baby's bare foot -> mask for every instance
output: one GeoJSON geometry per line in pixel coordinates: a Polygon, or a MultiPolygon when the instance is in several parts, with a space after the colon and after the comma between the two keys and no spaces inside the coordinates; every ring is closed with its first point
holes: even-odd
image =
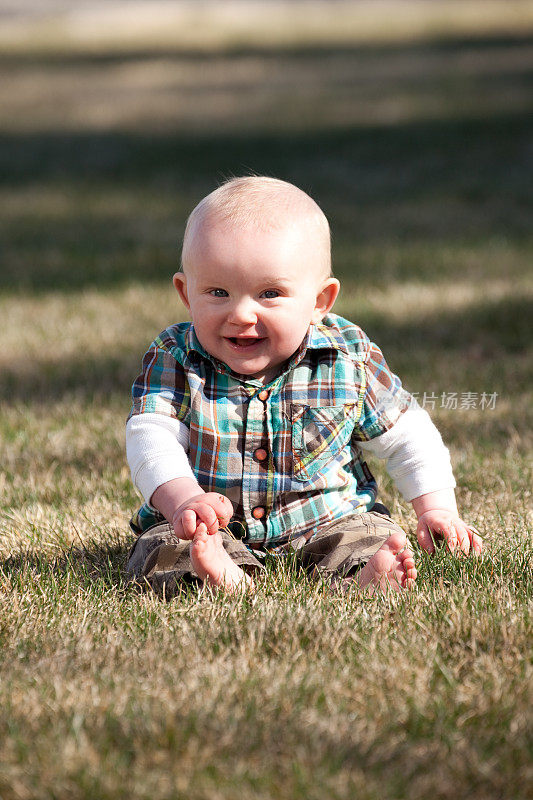
{"type": "Polygon", "coordinates": [[[412,552],[407,543],[406,533],[393,533],[389,538],[357,574],[355,579],[360,587],[372,594],[378,589],[384,592],[391,590],[397,591],[403,588],[413,589],[417,573],[412,552]]]}
{"type": "Polygon", "coordinates": [[[230,592],[240,588],[252,588],[252,581],[237,564],[233,562],[223,547],[222,540],[220,533],[209,535],[205,524],[200,522],[190,546],[190,554],[192,565],[203,582],[230,592]]]}

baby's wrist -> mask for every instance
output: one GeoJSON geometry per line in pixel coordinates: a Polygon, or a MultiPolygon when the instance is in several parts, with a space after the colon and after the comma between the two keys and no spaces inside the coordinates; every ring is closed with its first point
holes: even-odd
{"type": "Polygon", "coordinates": [[[442,515],[445,515],[448,519],[451,517],[455,518],[459,518],[458,512],[454,509],[446,508],[440,508],[428,509],[422,513],[417,515],[418,522],[424,522],[428,519],[432,519],[437,516],[442,518],[442,515]]]}
{"type": "Polygon", "coordinates": [[[444,512],[457,515],[458,512],[455,497],[454,489],[446,489],[427,493],[411,500],[411,503],[419,520],[427,512],[444,512]]]}
{"type": "Polygon", "coordinates": [[[438,513],[442,513],[442,512],[450,514],[457,514],[456,510],[451,508],[442,506],[443,507],[438,507],[427,509],[420,513],[420,517],[424,516],[427,514],[438,513]]]}
{"type": "Polygon", "coordinates": [[[195,480],[187,478],[173,479],[158,487],[151,497],[151,504],[160,511],[167,520],[171,522],[179,510],[185,510],[186,504],[193,499],[204,493],[202,489],[195,480]]]}
{"type": "Polygon", "coordinates": [[[175,509],[175,510],[171,516],[170,519],[171,526],[175,529],[181,519],[181,516],[183,512],[183,510],[180,506],[175,509]]]}

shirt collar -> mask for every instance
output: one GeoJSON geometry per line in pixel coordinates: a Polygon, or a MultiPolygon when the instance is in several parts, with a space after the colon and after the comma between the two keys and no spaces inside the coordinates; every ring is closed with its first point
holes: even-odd
{"type": "Polygon", "coordinates": [[[348,353],[344,338],[335,323],[335,318],[330,315],[326,315],[321,323],[311,324],[302,344],[291,361],[291,366],[293,366],[301,361],[308,350],[338,350],[348,353]]]}
{"type": "Polygon", "coordinates": [[[297,366],[304,358],[309,350],[336,350],[348,353],[345,341],[338,329],[332,327],[334,320],[327,314],[323,321],[317,324],[311,324],[302,343],[294,355],[288,362],[284,372],[297,366]]]}
{"type": "Polygon", "coordinates": [[[187,356],[191,357],[195,353],[199,354],[204,359],[210,362],[217,372],[230,374],[231,371],[228,366],[214,357],[205,350],[200,343],[196,335],[193,324],[191,323],[188,329],[186,337],[186,348],[187,356]]]}

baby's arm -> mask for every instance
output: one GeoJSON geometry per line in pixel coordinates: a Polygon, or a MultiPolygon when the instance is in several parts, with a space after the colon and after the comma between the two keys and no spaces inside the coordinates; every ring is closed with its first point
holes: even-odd
{"type": "Polygon", "coordinates": [[[215,533],[219,527],[227,525],[233,513],[232,505],[229,499],[218,493],[204,491],[197,482],[188,460],[185,448],[188,442],[188,430],[186,426],[170,416],[157,413],[145,413],[132,416],[128,421],[126,429],[126,448],[133,481],[150,505],[157,509],[172,525],[179,538],[192,539],[199,522],[204,522],[209,533],[215,533]]]}
{"type": "Polygon", "coordinates": [[[388,431],[370,441],[357,443],[363,451],[368,451],[381,458],[387,459],[387,469],[405,499],[411,502],[418,518],[417,537],[421,546],[429,552],[434,552],[433,538],[444,538],[452,551],[458,547],[464,552],[481,553],[482,543],[478,533],[462,521],[458,513],[454,491],[455,483],[448,452],[438,431],[426,411],[417,407],[406,410],[388,431]]]}

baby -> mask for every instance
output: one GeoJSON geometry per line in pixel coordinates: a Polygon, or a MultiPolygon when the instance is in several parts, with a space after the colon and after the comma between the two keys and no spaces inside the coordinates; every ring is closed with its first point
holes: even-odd
{"type": "Polygon", "coordinates": [[[170,598],[182,580],[201,581],[228,591],[254,585],[250,573],[264,569],[264,553],[292,554],[309,573],[343,589],[354,587],[366,590],[412,588],[417,574],[405,532],[391,520],[385,507],[376,502],[378,487],[364,459],[364,453],[387,459],[387,469],[404,498],[411,502],[418,518],[417,535],[421,547],[432,552],[435,538],[444,537],[451,550],[481,553],[482,539],[458,515],[449,455],[435,426],[390,370],[381,352],[356,325],[330,312],[339,293],[339,281],[331,273],[329,224],[320,208],[305,192],[283,181],[261,176],[231,179],[201,201],[189,217],[183,242],[182,271],[174,275],[173,283],[193,322],[172,325],[157,337],[145,355],[142,370],[133,387],[133,403],[127,426],[127,452],[133,480],[147,501],[130,521],[137,538],[128,558],[128,570],[158,592],[170,598]]]}

